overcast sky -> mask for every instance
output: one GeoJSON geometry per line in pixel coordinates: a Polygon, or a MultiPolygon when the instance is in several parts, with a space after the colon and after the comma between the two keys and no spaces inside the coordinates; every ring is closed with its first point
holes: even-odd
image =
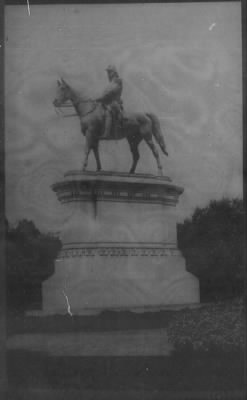
{"type": "MultiPolygon", "coordinates": [[[[6,50],[5,54],[6,126],[6,202],[7,216],[12,223],[22,218],[33,219],[42,230],[60,230],[68,213],[57,201],[49,185],[59,180],[68,169],[77,169],[81,167],[84,143],[77,118],[58,118],[52,105],[56,90],[56,81],[61,75],[75,88],[86,91],[91,96],[98,95],[107,83],[105,68],[109,63],[115,63],[124,82],[123,99],[126,110],[153,111],[160,119],[170,158],[161,154],[164,171],[174,182],[186,188],[177,208],[180,220],[192,213],[196,206],[204,206],[212,199],[242,196],[242,103],[241,14],[240,3],[228,3],[104,5],[71,5],[31,6],[31,16],[28,16],[27,6],[6,6],[6,50]]],[[[108,170],[129,171],[131,156],[126,142],[101,143],[100,148],[103,167],[108,170]]],[[[136,172],[156,173],[155,160],[144,143],[140,145],[141,158],[136,172]]],[[[91,155],[88,169],[95,169],[95,160],[91,155]]]]}

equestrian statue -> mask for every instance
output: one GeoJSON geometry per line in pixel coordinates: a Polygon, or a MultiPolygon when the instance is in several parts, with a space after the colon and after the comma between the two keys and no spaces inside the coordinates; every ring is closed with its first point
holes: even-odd
{"type": "Polygon", "coordinates": [[[72,104],[76,113],[80,120],[81,130],[86,139],[85,154],[83,164],[83,170],[86,170],[90,151],[92,150],[96,159],[97,171],[102,170],[99,153],[99,141],[104,140],[116,140],[127,139],[129,144],[133,159],[129,174],[135,173],[137,163],[140,157],[138,147],[141,141],[144,140],[151,150],[156,160],[159,174],[163,176],[162,169],[158,150],[153,140],[153,136],[164,154],[168,156],[158,117],[151,113],[144,113],[124,112],[123,103],[121,98],[122,92],[122,81],[115,66],[110,65],[106,69],[109,81],[108,85],[100,97],[93,99],[89,98],[82,93],[79,93],[75,90],[62,78],[57,81],[57,92],[56,97],[53,103],[56,108],[60,108],[66,105],[69,100],[72,104]]]}

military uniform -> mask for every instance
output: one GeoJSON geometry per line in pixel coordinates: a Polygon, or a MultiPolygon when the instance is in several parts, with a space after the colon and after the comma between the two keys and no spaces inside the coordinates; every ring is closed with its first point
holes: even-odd
{"type": "Polygon", "coordinates": [[[101,97],[96,100],[100,101],[106,110],[105,125],[105,129],[102,138],[107,138],[110,136],[113,122],[120,121],[122,117],[123,107],[121,98],[122,92],[122,81],[117,72],[116,68],[114,66],[110,66],[105,70],[107,70],[109,79],[110,82],[104,91],[101,97]]]}

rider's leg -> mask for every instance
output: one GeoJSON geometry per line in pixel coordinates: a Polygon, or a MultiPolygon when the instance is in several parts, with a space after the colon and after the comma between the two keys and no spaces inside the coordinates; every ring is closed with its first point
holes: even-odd
{"type": "Polygon", "coordinates": [[[106,108],[105,119],[105,127],[104,132],[102,136],[102,138],[106,139],[107,138],[110,136],[112,125],[112,117],[111,112],[107,109],[106,108]]]}

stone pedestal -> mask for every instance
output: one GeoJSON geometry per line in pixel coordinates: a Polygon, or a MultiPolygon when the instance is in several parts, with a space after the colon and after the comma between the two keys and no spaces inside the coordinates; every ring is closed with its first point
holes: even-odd
{"type": "Polygon", "coordinates": [[[64,314],[69,311],[73,314],[91,314],[110,309],[117,309],[141,311],[151,307],[157,309],[170,305],[199,302],[199,281],[185,269],[185,261],[177,248],[175,207],[183,189],[173,184],[169,178],[140,174],[132,175],[116,173],[84,173],[72,170],[65,175],[64,180],[53,185],[53,189],[56,193],[59,200],[72,210],[71,216],[65,227],[61,236],[63,248],[56,262],[55,274],[43,283],[43,313],[48,314],[64,314]]]}

